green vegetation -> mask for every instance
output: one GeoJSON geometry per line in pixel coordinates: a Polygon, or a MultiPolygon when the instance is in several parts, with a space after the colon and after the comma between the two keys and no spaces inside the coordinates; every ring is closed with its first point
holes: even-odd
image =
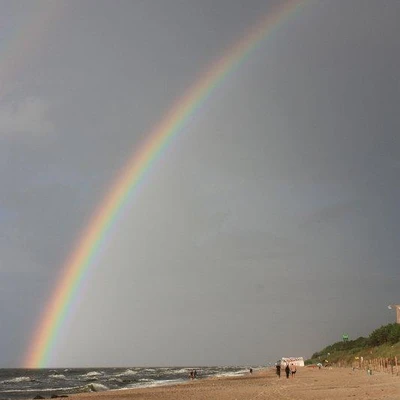
{"type": "Polygon", "coordinates": [[[381,357],[386,357],[391,358],[395,356],[400,357],[400,324],[393,323],[381,327],[373,331],[368,338],[360,337],[358,339],[347,341],[341,341],[328,346],[312,355],[311,359],[306,360],[306,364],[324,363],[326,359],[331,363],[336,363],[340,362],[349,364],[357,357],[364,357],[364,359],[371,359],[381,357]]]}
{"type": "Polygon", "coordinates": [[[377,346],[388,343],[393,344],[400,342],[400,324],[394,323],[382,327],[377,329],[370,334],[368,341],[369,346],[377,346]]]}

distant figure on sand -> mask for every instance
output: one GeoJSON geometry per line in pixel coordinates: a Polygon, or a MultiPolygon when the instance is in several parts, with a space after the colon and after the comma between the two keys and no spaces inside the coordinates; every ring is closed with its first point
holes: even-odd
{"type": "Polygon", "coordinates": [[[288,363],[287,362],[285,369],[286,377],[289,378],[290,372],[290,368],[288,363]]]}
{"type": "Polygon", "coordinates": [[[296,371],[296,365],[293,363],[291,363],[290,369],[292,377],[293,378],[294,378],[296,371]]]}
{"type": "Polygon", "coordinates": [[[251,367],[249,370],[250,374],[252,374],[253,370],[251,367]]]}
{"type": "Polygon", "coordinates": [[[276,365],[276,373],[279,378],[281,377],[281,366],[280,362],[277,362],[276,365]]]}

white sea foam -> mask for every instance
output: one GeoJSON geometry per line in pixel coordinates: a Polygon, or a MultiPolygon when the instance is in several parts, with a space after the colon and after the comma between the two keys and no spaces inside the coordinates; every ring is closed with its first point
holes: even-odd
{"type": "Polygon", "coordinates": [[[93,392],[106,391],[110,389],[106,386],[102,384],[96,383],[92,383],[88,385],[86,385],[84,389],[87,389],[87,391],[93,392]]]}
{"type": "Polygon", "coordinates": [[[139,371],[134,371],[130,369],[128,369],[123,372],[119,374],[114,375],[117,377],[123,377],[136,375],[138,372],[139,371]]]}
{"type": "Polygon", "coordinates": [[[38,390],[38,388],[24,389],[14,389],[2,390],[2,393],[25,392],[39,392],[37,391],[44,392],[51,392],[64,391],[69,390],[74,391],[78,389],[82,388],[82,386],[75,386],[73,387],[67,387],[47,388],[42,388],[38,390]]]}
{"type": "Polygon", "coordinates": [[[102,374],[102,372],[95,371],[91,371],[83,375],[80,376],[82,377],[90,377],[101,376],[102,374]]]}
{"type": "Polygon", "coordinates": [[[135,383],[131,384],[124,388],[123,388],[119,390],[124,390],[143,387],[148,387],[167,386],[176,384],[180,384],[186,381],[182,379],[175,379],[173,380],[153,380],[155,381],[150,380],[146,381],[147,380],[140,380],[143,382],[139,383],[135,383]]]}
{"type": "Polygon", "coordinates": [[[1,381],[2,384],[18,383],[21,382],[31,382],[32,380],[32,378],[30,377],[17,377],[12,379],[1,381]]]}
{"type": "Polygon", "coordinates": [[[109,382],[114,382],[121,383],[121,385],[124,381],[122,379],[115,377],[111,377],[106,380],[109,382]]]}
{"type": "Polygon", "coordinates": [[[50,377],[48,378],[59,379],[65,380],[67,379],[65,375],[61,374],[53,374],[48,376],[50,377]]]}
{"type": "MultiPolygon", "coordinates": [[[[183,368],[181,369],[173,372],[178,373],[189,373],[190,370],[192,370],[192,368],[183,368]]],[[[168,372],[170,372],[169,370],[168,372]]]]}
{"type": "Polygon", "coordinates": [[[244,375],[249,372],[248,371],[246,368],[246,370],[242,370],[230,372],[217,374],[216,374],[212,376],[219,377],[225,377],[242,376],[244,375]]]}

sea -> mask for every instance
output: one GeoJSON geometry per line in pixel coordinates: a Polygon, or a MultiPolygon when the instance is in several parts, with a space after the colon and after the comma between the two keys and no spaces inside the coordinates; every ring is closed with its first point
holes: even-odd
{"type": "MultiPolygon", "coordinates": [[[[123,390],[143,387],[147,387],[176,384],[189,381],[190,370],[196,369],[197,373],[196,379],[202,379],[215,376],[237,376],[249,374],[249,367],[237,366],[227,366],[225,367],[160,367],[146,368],[142,367],[120,368],[68,368],[46,369],[0,369],[0,400],[11,399],[32,399],[37,396],[45,398],[65,397],[72,394],[87,392],[94,392],[110,390],[123,390]]],[[[253,367],[253,371],[261,367],[253,367]]]]}

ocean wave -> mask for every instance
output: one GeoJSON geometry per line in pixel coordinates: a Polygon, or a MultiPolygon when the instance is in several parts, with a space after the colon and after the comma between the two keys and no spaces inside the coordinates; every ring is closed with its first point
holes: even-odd
{"type": "Polygon", "coordinates": [[[139,371],[134,371],[130,369],[128,369],[123,372],[119,374],[114,375],[117,377],[123,377],[136,375],[139,371]]]}
{"type": "Polygon", "coordinates": [[[0,382],[3,384],[8,384],[24,382],[29,382],[36,381],[30,377],[26,376],[23,377],[17,377],[15,378],[2,381],[0,382]]]}
{"type": "Polygon", "coordinates": [[[94,377],[103,375],[103,373],[101,372],[95,371],[91,371],[85,374],[81,375],[81,377],[94,377]]]}
{"type": "Polygon", "coordinates": [[[93,392],[106,391],[110,389],[106,386],[102,384],[96,383],[92,383],[87,385],[83,388],[83,391],[93,392]]]}
{"type": "Polygon", "coordinates": [[[246,368],[246,370],[242,370],[229,372],[217,374],[213,374],[213,376],[218,377],[225,377],[242,376],[244,375],[249,372],[248,371],[246,368]]]}
{"type": "Polygon", "coordinates": [[[120,384],[124,383],[124,380],[116,377],[111,377],[106,380],[109,382],[115,382],[120,384]]]}
{"type": "Polygon", "coordinates": [[[98,380],[102,378],[100,378],[95,376],[93,377],[89,377],[81,378],[80,380],[84,382],[93,382],[100,381],[98,380]]]}
{"type": "Polygon", "coordinates": [[[190,370],[191,372],[192,368],[183,368],[176,371],[174,371],[172,372],[179,373],[187,373],[185,374],[189,373],[190,370]]]}
{"type": "Polygon", "coordinates": [[[37,389],[39,388],[21,389],[12,389],[4,390],[0,391],[3,393],[24,392],[55,392],[60,391],[58,392],[64,391],[62,392],[69,391],[75,391],[82,388],[82,386],[75,386],[73,387],[67,387],[47,388],[43,388],[37,389]]]}
{"type": "Polygon", "coordinates": [[[171,380],[156,380],[152,381],[150,380],[146,382],[146,381],[131,384],[120,390],[124,390],[129,389],[141,387],[150,387],[167,386],[176,384],[180,384],[186,381],[187,380],[181,379],[175,379],[171,380]]]}
{"type": "Polygon", "coordinates": [[[66,380],[67,379],[65,375],[61,374],[53,374],[49,375],[49,378],[58,379],[66,380]]]}

